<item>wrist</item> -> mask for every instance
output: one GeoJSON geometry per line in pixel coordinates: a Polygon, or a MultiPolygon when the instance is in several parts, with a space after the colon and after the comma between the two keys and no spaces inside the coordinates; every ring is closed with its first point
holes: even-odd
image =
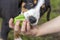
{"type": "Polygon", "coordinates": [[[32,36],[36,36],[38,31],[38,28],[34,28],[32,31],[32,36]]]}

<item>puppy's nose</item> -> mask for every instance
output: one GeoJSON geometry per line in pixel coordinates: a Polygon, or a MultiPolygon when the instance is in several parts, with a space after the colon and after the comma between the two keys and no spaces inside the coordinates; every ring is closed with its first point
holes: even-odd
{"type": "Polygon", "coordinates": [[[29,19],[30,23],[32,24],[36,22],[36,18],[32,16],[30,16],[29,19]]]}

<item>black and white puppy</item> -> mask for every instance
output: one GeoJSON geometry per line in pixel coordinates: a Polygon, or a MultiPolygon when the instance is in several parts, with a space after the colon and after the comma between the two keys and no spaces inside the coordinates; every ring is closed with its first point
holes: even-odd
{"type": "Polygon", "coordinates": [[[48,11],[47,16],[47,20],[49,20],[50,13],[51,11],[50,0],[28,0],[30,1],[26,0],[24,1],[23,1],[22,5],[22,9],[21,14],[24,13],[25,18],[30,21],[30,22],[32,25],[36,25],[38,22],[41,16],[47,11],[48,11]]]}

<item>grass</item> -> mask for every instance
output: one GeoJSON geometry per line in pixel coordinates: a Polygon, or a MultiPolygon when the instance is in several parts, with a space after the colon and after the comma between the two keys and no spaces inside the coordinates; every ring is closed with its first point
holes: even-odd
{"type": "MultiPolygon", "coordinates": [[[[50,19],[52,19],[60,15],[60,0],[51,0],[52,11],[51,12],[50,19]]],[[[22,40],[60,40],[60,35],[59,37],[57,36],[56,38],[57,33],[56,35],[54,34],[52,35],[50,35],[42,37],[31,37],[25,36],[21,37],[24,39],[22,40]]],[[[46,14],[44,15],[43,16],[40,21],[39,24],[43,24],[43,23],[47,22],[46,19],[46,14]]],[[[13,31],[10,31],[8,38],[9,40],[13,40],[13,31]]],[[[0,25],[1,27],[1,22],[0,25]]],[[[1,21],[2,21],[2,20],[1,19],[1,21]]]]}
{"type": "Polygon", "coordinates": [[[1,30],[2,19],[0,17],[0,28],[1,30]]]}

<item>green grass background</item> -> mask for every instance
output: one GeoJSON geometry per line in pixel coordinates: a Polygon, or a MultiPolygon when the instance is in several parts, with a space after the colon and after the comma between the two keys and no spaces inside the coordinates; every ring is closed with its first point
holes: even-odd
{"type": "MultiPolygon", "coordinates": [[[[52,19],[60,15],[60,0],[51,0],[51,2],[52,10],[50,15],[50,19],[52,19]]],[[[22,40],[60,40],[60,36],[55,36],[58,34],[51,34],[53,35],[49,35],[41,37],[31,37],[25,36],[21,37],[24,39],[22,40]]],[[[43,16],[41,19],[39,23],[40,25],[46,22],[47,22],[46,19],[46,14],[44,15],[43,16]]],[[[8,36],[8,40],[13,40],[13,31],[10,31],[10,32],[8,36]]],[[[0,30],[1,28],[2,19],[0,17],[0,30]]]]}

